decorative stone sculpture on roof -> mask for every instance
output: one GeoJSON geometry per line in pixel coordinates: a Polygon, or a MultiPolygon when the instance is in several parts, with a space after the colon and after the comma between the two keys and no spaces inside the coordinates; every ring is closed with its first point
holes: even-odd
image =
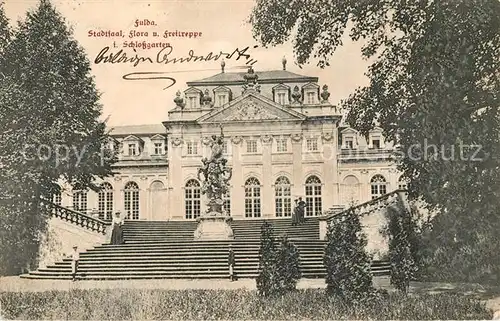
{"type": "Polygon", "coordinates": [[[248,70],[247,74],[245,74],[243,78],[245,79],[248,85],[252,84],[256,84],[258,79],[258,75],[256,74],[255,73],[251,65],[248,70]]]}
{"type": "Polygon", "coordinates": [[[292,104],[301,104],[301,100],[300,102],[302,96],[300,90],[298,86],[296,85],[294,88],[291,97],[292,95],[293,100],[292,104]]]}
{"type": "Polygon", "coordinates": [[[324,103],[328,102],[329,96],[330,98],[330,93],[328,91],[328,86],[325,84],[322,88],[323,90],[321,94],[322,101],[320,102],[324,103]]]}
{"type": "Polygon", "coordinates": [[[183,98],[181,96],[181,92],[178,90],[176,93],[176,98],[175,96],[174,101],[176,105],[177,106],[182,108],[186,106],[185,105],[183,98]]]}

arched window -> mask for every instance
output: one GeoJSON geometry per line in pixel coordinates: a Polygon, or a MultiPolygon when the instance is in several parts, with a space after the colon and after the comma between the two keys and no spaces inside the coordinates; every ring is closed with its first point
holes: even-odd
{"type": "Polygon", "coordinates": [[[98,211],[100,219],[111,220],[113,211],[113,186],[109,183],[105,182],[101,184],[101,189],[98,194],[98,211]]]}
{"type": "Polygon", "coordinates": [[[201,212],[201,192],[200,183],[194,179],[190,179],[185,186],[185,219],[195,219],[199,217],[201,212]]]}
{"type": "Polygon", "coordinates": [[[344,205],[345,205],[349,206],[358,202],[359,200],[359,180],[354,176],[353,175],[349,175],[344,178],[342,186],[343,200],[344,205]]]}
{"type": "Polygon", "coordinates": [[[407,182],[403,176],[401,175],[398,180],[398,189],[402,190],[406,190],[407,188],[407,182]]]}
{"type": "Polygon", "coordinates": [[[291,216],[291,185],[289,180],[286,176],[281,176],[276,180],[275,185],[275,213],[276,217],[286,217],[291,216]]]}
{"type": "Polygon", "coordinates": [[[260,188],[260,183],[258,179],[252,177],[247,179],[245,183],[245,217],[261,217],[261,211],[260,188]]]}
{"type": "Polygon", "coordinates": [[[371,182],[371,193],[372,199],[378,198],[379,197],[387,193],[387,183],[385,178],[381,175],[376,175],[372,177],[371,182]]]}
{"type": "Polygon", "coordinates": [[[322,214],[322,199],[321,195],[322,191],[322,187],[321,180],[317,176],[313,175],[307,178],[305,184],[306,206],[305,212],[305,216],[317,216],[322,214]]]}
{"type": "Polygon", "coordinates": [[[85,213],[87,210],[87,191],[85,190],[74,190],[73,193],[73,209],[76,211],[85,213]]]}
{"type": "Polygon", "coordinates": [[[139,220],[139,186],[134,182],[129,182],[125,185],[124,194],[124,207],[126,214],[126,218],[128,219],[139,220]]]}

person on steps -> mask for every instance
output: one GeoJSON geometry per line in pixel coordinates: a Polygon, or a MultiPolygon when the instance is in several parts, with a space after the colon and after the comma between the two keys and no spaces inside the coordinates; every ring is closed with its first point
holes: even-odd
{"type": "Polygon", "coordinates": [[[301,224],[305,222],[305,211],[306,203],[301,199],[303,198],[299,197],[298,204],[298,209],[299,207],[298,214],[298,220],[301,224]]]}
{"type": "Polygon", "coordinates": [[[292,226],[296,226],[300,221],[299,212],[298,200],[296,199],[295,198],[295,202],[292,214],[292,226]]]}
{"type": "Polygon", "coordinates": [[[122,219],[121,214],[118,210],[113,218],[112,223],[112,227],[111,244],[114,245],[119,245],[124,243],[123,234],[123,217],[122,219]]]}
{"type": "Polygon", "coordinates": [[[80,258],[78,250],[76,244],[75,246],[74,244],[72,253],[68,256],[70,256],[72,260],[71,264],[72,270],[72,281],[76,281],[76,276],[78,269],[79,258],[80,258]]]}
{"type": "Polygon", "coordinates": [[[228,261],[230,282],[237,280],[237,278],[234,271],[235,260],[235,256],[231,243],[229,246],[228,261]]]}

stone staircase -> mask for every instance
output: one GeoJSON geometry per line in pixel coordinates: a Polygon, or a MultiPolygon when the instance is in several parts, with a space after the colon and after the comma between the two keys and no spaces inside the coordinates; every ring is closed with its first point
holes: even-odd
{"type": "MultiPolygon", "coordinates": [[[[255,278],[258,273],[260,227],[265,220],[259,219],[250,220],[233,220],[232,225],[236,240],[228,241],[194,241],[192,237],[197,223],[193,221],[126,221],[124,230],[125,244],[119,246],[104,244],[81,253],[78,278],[85,279],[177,279],[226,278],[228,274],[227,260],[229,244],[232,244],[236,259],[235,271],[240,278],[255,278]]],[[[326,275],[323,263],[323,254],[325,243],[319,239],[319,223],[317,218],[308,218],[302,226],[291,227],[291,219],[272,219],[268,220],[273,225],[276,236],[285,233],[298,247],[300,254],[303,278],[322,278],[326,275]]],[[[25,278],[42,279],[69,279],[71,272],[71,259],[64,260],[21,276],[25,278]]],[[[372,267],[373,275],[388,274],[389,266],[387,262],[374,261],[372,267]]]]}
{"type": "MultiPolygon", "coordinates": [[[[193,240],[194,232],[197,225],[196,221],[128,221],[124,226],[124,236],[127,243],[161,242],[166,241],[175,241],[184,240],[189,241],[193,240]]],[[[298,240],[319,240],[319,223],[317,218],[307,218],[304,224],[296,226],[291,226],[291,219],[274,219],[268,220],[273,225],[276,237],[285,234],[291,239],[298,240]]],[[[263,219],[242,220],[234,220],[230,223],[233,229],[234,235],[236,240],[260,240],[260,229],[265,220],[263,219]]]]}

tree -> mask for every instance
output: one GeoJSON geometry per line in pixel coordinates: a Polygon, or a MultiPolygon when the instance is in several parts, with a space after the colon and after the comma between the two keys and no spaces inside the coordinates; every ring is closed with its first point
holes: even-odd
{"type": "Polygon", "coordinates": [[[391,268],[390,283],[395,286],[395,288],[406,294],[409,288],[409,282],[415,278],[418,268],[414,255],[415,255],[415,251],[412,247],[413,236],[415,232],[411,230],[414,228],[410,212],[406,211],[400,211],[390,206],[387,211],[388,221],[389,253],[391,268]]]}
{"type": "Polygon", "coordinates": [[[2,65],[1,62],[3,54],[3,53],[9,42],[11,37],[11,30],[9,24],[9,22],[5,14],[5,11],[3,7],[3,2],[0,2],[0,66],[2,65]]]}
{"type": "Polygon", "coordinates": [[[282,293],[289,291],[295,290],[297,282],[301,279],[300,259],[300,255],[297,247],[292,243],[288,239],[286,235],[281,237],[279,246],[277,250],[276,259],[276,267],[277,276],[282,293]]]}
{"type": "Polygon", "coordinates": [[[261,227],[259,258],[259,273],[256,281],[259,294],[263,296],[269,296],[276,293],[278,287],[278,282],[276,268],[276,249],[273,227],[266,221],[261,227]]]}
{"type": "Polygon", "coordinates": [[[324,257],[324,263],[326,270],[326,275],[327,293],[331,295],[335,295],[349,303],[356,303],[372,294],[374,290],[372,283],[371,264],[371,260],[366,251],[367,239],[362,230],[361,224],[358,217],[352,208],[344,214],[335,216],[330,221],[327,233],[327,242],[324,257]]]}
{"type": "MultiPolygon", "coordinates": [[[[2,221],[10,226],[2,225],[1,237],[15,238],[23,229],[29,231],[29,239],[36,243],[44,229],[45,220],[40,220],[39,201],[41,197],[51,199],[53,194],[61,191],[57,181],[63,179],[74,187],[98,189],[95,180],[112,174],[111,165],[115,160],[113,152],[106,148],[108,140],[104,121],[100,120],[102,108],[93,78],[90,73],[90,64],[83,50],[73,38],[72,32],[66,25],[64,20],[48,0],[41,0],[36,10],[27,13],[26,19],[14,30],[12,38],[3,49],[1,62],[2,80],[0,87],[0,163],[0,192],[2,221]]],[[[14,248],[0,250],[1,262],[12,262],[8,253],[22,253],[27,245],[17,241],[14,248]]],[[[0,26],[6,25],[3,21],[4,13],[0,9],[0,26]]],[[[11,274],[18,268],[9,269],[11,274]]],[[[0,33],[5,34],[5,26],[0,33]]],[[[25,253],[24,257],[31,256],[25,253]]]]}
{"type": "MultiPolygon", "coordinates": [[[[410,2],[399,0],[366,1],[258,0],[250,18],[255,37],[266,46],[284,43],[294,34],[294,51],[299,65],[317,57],[319,67],[327,67],[329,58],[342,43],[342,36],[347,33],[353,41],[363,40],[362,55],[373,62],[367,72],[370,82],[368,86],[357,89],[342,105],[348,111],[347,122],[365,135],[376,124],[383,129],[388,140],[399,143],[398,168],[409,181],[408,189],[410,198],[421,198],[429,208],[440,213],[433,222],[431,237],[447,255],[443,256],[453,260],[452,252],[457,250],[452,240],[458,235],[457,243],[470,245],[480,252],[488,251],[489,244],[497,241],[496,235],[500,225],[500,163],[500,117],[499,113],[500,71],[500,2],[496,0],[453,0],[435,1],[419,0],[410,2]]],[[[451,274],[455,269],[451,261],[441,262],[451,274]]],[[[470,256],[467,261],[473,262],[474,258],[470,256]]]]}
{"type": "Polygon", "coordinates": [[[261,231],[259,255],[259,274],[256,281],[259,295],[268,296],[282,295],[288,291],[295,290],[297,283],[301,276],[299,251],[295,245],[289,241],[286,235],[281,238],[278,247],[275,240],[273,228],[267,221],[261,227],[261,231]]]}

